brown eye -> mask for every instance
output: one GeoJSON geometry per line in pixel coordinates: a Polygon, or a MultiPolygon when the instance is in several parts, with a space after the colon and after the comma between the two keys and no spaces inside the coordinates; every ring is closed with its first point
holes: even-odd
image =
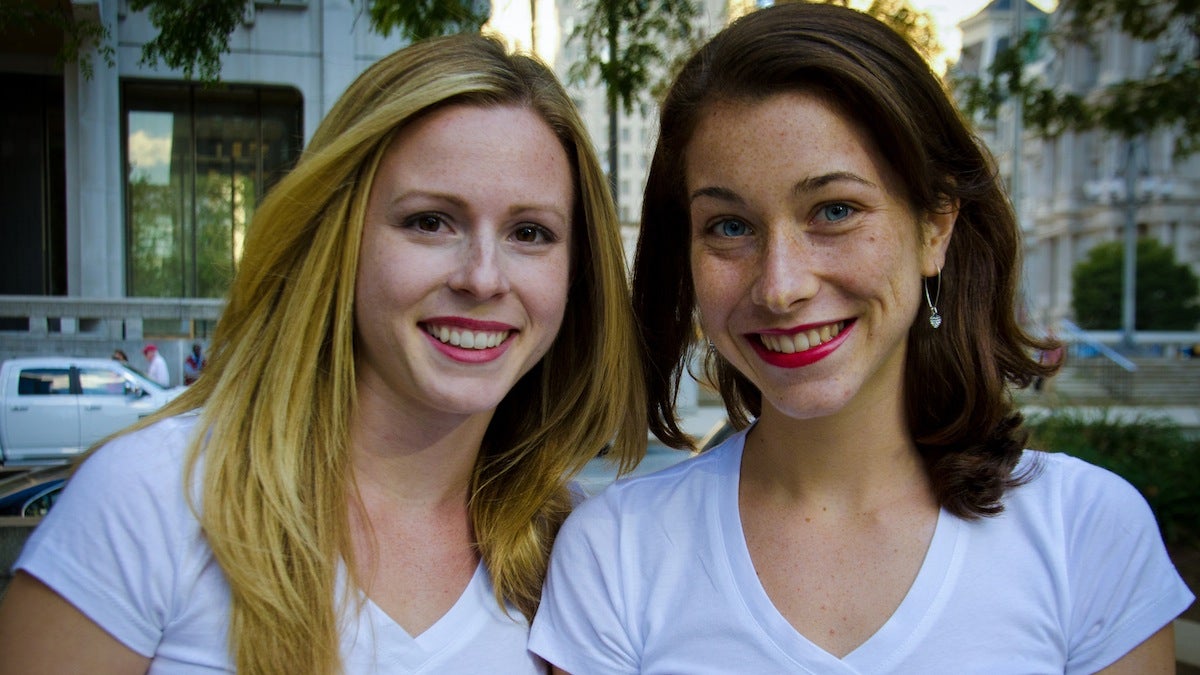
{"type": "Polygon", "coordinates": [[[405,227],[418,230],[424,232],[436,232],[440,230],[444,223],[443,219],[439,216],[435,214],[419,214],[405,220],[404,225],[405,227]]]}
{"type": "Polygon", "coordinates": [[[513,238],[517,241],[523,243],[537,243],[553,241],[552,235],[544,228],[534,225],[522,225],[514,231],[513,238]]]}

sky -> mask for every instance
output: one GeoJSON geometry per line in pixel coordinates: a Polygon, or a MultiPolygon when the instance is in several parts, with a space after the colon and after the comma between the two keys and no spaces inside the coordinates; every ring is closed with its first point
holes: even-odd
{"type": "MultiPolygon", "coordinates": [[[[938,39],[945,51],[945,58],[952,61],[956,59],[961,46],[961,34],[957,28],[957,23],[974,15],[988,4],[991,0],[909,0],[913,7],[919,10],[929,12],[932,16],[936,27],[938,39]]],[[[1056,4],[1049,0],[1031,0],[1034,5],[1048,11],[1056,4]]]]}

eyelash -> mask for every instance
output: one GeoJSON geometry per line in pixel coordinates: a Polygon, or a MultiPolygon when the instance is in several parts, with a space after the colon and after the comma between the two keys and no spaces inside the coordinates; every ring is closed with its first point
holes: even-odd
{"type": "Polygon", "coordinates": [[[558,237],[550,230],[543,226],[529,223],[525,223],[517,227],[513,233],[515,239],[523,232],[531,231],[541,240],[531,241],[516,240],[521,243],[540,244],[549,244],[558,241],[558,237]]]}
{"type": "MultiPolygon", "coordinates": [[[[548,244],[558,242],[558,237],[554,232],[543,226],[531,223],[525,223],[516,227],[511,236],[520,243],[531,244],[548,244]],[[519,237],[524,233],[532,233],[536,238],[532,241],[523,240],[519,237]]],[[[442,215],[434,213],[421,213],[409,217],[403,220],[403,227],[431,233],[436,232],[446,225],[446,220],[442,215]],[[431,224],[436,225],[436,229],[426,229],[425,226],[431,224]]]]}
{"type": "Polygon", "coordinates": [[[857,211],[853,206],[840,202],[821,205],[817,210],[818,214],[824,216],[827,222],[839,222],[854,215],[857,211]],[[829,217],[828,211],[835,208],[844,209],[845,213],[841,217],[833,218],[829,217]]]}
{"type": "MultiPolygon", "coordinates": [[[[817,216],[830,223],[837,223],[853,216],[857,211],[854,207],[842,202],[836,202],[822,205],[816,209],[817,216]],[[833,215],[829,212],[835,209],[842,211],[841,216],[833,215]]],[[[717,221],[710,227],[710,231],[719,236],[734,238],[746,235],[752,232],[752,228],[743,221],[737,219],[730,218],[717,221]],[[739,226],[745,230],[737,234],[731,234],[724,228],[731,224],[739,226]]]]}
{"type": "Polygon", "coordinates": [[[752,228],[742,220],[731,218],[726,218],[715,222],[710,226],[709,231],[718,236],[732,238],[744,236],[752,232],[752,228]],[[735,224],[745,230],[739,234],[733,234],[723,231],[724,225],[735,224]]]}
{"type": "Polygon", "coordinates": [[[403,227],[407,229],[416,229],[425,232],[432,232],[436,231],[445,225],[445,218],[439,214],[433,213],[420,213],[404,219],[402,223],[403,227]],[[425,229],[423,226],[432,222],[438,227],[433,230],[425,229]]]}

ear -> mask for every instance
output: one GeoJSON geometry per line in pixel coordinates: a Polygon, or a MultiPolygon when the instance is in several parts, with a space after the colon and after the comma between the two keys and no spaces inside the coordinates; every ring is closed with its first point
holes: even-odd
{"type": "Polygon", "coordinates": [[[939,208],[926,214],[922,229],[922,274],[928,278],[937,275],[939,270],[945,266],[946,255],[959,211],[959,201],[946,199],[939,208]]]}

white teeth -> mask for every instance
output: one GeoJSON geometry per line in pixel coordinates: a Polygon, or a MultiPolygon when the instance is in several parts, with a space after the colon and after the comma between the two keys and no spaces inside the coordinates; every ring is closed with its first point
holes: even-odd
{"type": "Polygon", "coordinates": [[[472,331],[459,328],[452,329],[444,326],[432,326],[426,325],[426,330],[429,334],[444,343],[461,348],[479,350],[493,348],[502,343],[509,336],[509,331],[472,331]]]}
{"type": "Polygon", "coordinates": [[[844,328],[844,322],[837,322],[833,324],[828,324],[816,329],[800,332],[793,335],[769,334],[760,334],[759,338],[762,343],[769,351],[790,354],[804,351],[829,341],[836,337],[844,328]]]}

